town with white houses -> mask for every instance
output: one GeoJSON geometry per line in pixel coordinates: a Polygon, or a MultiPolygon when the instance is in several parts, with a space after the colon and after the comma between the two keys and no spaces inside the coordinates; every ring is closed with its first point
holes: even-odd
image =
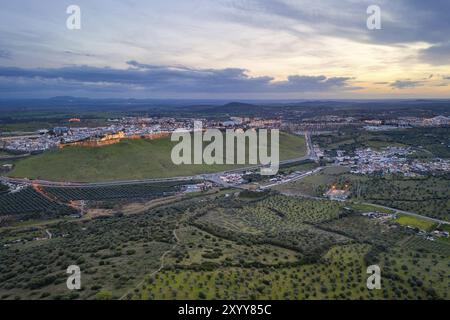
{"type": "Polygon", "coordinates": [[[343,150],[338,150],[335,158],[336,164],[351,167],[351,172],[358,174],[367,174],[378,173],[389,174],[396,173],[403,174],[407,176],[412,176],[426,172],[446,172],[450,171],[450,160],[437,158],[431,160],[425,161],[411,157],[415,152],[411,147],[397,147],[389,146],[378,151],[370,148],[356,150],[354,156],[347,155],[343,150]]]}
{"type": "Polygon", "coordinates": [[[244,129],[251,128],[279,128],[281,125],[281,120],[277,119],[266,119],[254,118],[232,117],[228,120],[224,121],[214,121],[196,118],[182,119],[178,119],[166,117],[158,118],[125,117],[118,119],[108,119],[109,125],[100,127],[79,127],[81,120],[76,118],[68,120],[72,123],[77,125],[75,126],[55,127],[50,129],[42,129],[30,135],[11,136],[0,139],[0,149],[14,153],[38,153],[55,148],[62,148],[71,145],[99,146],[117,143],[122,139],[138,139],[143,138],[152,139],[167,136],[175,130],[181,128],[192,130],[195,121],[202,121],[205,128],[240,128],[244,129]]]}

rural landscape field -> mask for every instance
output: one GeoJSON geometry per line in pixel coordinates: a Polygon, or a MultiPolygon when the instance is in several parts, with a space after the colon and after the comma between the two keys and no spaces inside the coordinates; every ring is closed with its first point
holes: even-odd
{"type": "Polygon", "coordinates": [[[402,128],[403,134],[372,134],[359,127],[322,135],[288,130],[280,135],[280,157],[282,161],[277,176],[259,176],[257,165],[203,165],[179,166],[171,163],[170,152],[175,143],[166,138],[150,140],[124,140],[103,146],[72,146],[18,158],[6,150],[4,158],[15,166],[4,178],[0,198],[2,261],[0,298],[5,299],[121,299],[129,300],[254,299],[296,300],[325,299],[449,299],[448,275],[450,243],[445,235],[450,230],[448,180],[448,171],[409,175],[394,173],[355,173],[355,166],[336,156],[336,151],[352,153],[363,148],[373,148],[380,152],[390,147],[413,148],[411,161],[447,156],[439,141],[448,141],[448,127],[426,129],[422,148],[409,138],[415,131],[402,128]],[[65,270],[68,265],[76,265],[84,272],[82,290],[67,291],[65,270]],[[366,269],[373,264],[379,265],[383,273],[381,290],[368,290],[366,269]],[[345,198],[328,194],[334,190],[344,190],[345,198]]]}

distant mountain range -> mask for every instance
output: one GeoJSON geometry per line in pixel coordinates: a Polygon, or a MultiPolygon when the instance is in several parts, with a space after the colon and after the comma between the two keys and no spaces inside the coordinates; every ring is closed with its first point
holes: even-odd
{"type": "Polygon", "coordinates": [[[67,112],[86,111],[150,112],[156,115],[166,114],[171,115],[175,114],[186,116],[197,116],[204,114],[230,116],[234,115],[249,116],[258,116],[267,112],[278,113],[281,107],[284,111],[302,109],[309,112],[319,109],[323,112],[334,109],[363,109],[369,111],[379,110],[383,109],[387,112],[392,109],[408,109],[412,108],[423,109],[435,108],[439,114],[450,112],[450,99],[446,99],[376,100],[256,100],[230,101],[221,100],[187,99],[96,99],[83,97],[63,96],[57,96],[46,99],[0,99],[0,109],[4,111],[17,112],[39,110],[50,110],[67,112]]]}

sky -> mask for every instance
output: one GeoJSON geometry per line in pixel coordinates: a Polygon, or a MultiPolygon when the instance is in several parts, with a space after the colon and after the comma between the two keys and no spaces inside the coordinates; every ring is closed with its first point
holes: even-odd
{"type": "Polygon", "coordinates": [[[43,98],[62,95],[97,98],[293,99],[376,98],[450,98],[450,1],[446,0],[368,0],[317,0],[313,1],[293,0],[83,0],[17,0],[2,1],[0,15],[0,98],[43,98]],[[67,29],[66,22],[70,15],[66,11],[69,5],[78,5],[81,10],[81,30],[67,29]],[[381,29],[367,29],[368,16],[367,9],[371,4],[380,7],[381,29]]]}

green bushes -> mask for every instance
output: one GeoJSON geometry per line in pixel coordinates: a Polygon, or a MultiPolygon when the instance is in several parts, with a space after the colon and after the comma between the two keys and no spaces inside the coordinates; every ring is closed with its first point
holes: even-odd
{"type": "Polygon", "coordinates": [[[65,205],[52,201],[40,194],[30,187],[29,187],[17,192],[12,192],[4,194],[0,194],[0,216],[5,215],[17,215],[23,218],[32,218],[41,217],[39,218],[48,217],[55,217],[77,213],[77,210],[65,205]]]}

